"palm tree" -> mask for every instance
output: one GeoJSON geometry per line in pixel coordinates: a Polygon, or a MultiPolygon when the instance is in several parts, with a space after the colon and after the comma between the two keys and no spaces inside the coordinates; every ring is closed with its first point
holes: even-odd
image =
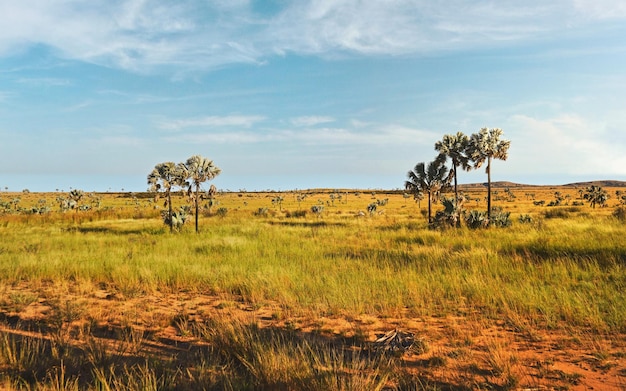
{"type": "Polygon", "coordinates": [[[595,208],[596,204],[603,206],[606,202],[608,198],[608,192],[603,189],[599,186],[592,185],[586,189],[586,193],[583,195],[584,199],[589,201],[592,208],[595,208]]]}
{"type": "Polygon", "coordinates": [[[150,191],[154,191],[157,192],[164,189],[166,196],[166,203],[168,207],[168,217],[167,221],[171,232],[173,229],[172,213],[171,190],[173,186],[180,186],[183,182],[183,175],[179,166],[172,162],[166,162],[157,164],[151,173],[147,177],[147,182],[150,187],[150,191]]]}
{"type": "Polygon", "coordinates": [[[421,192],[428,194],[428,218],[429,224],[432,223],[432,209],[431,205],[433,201],[436,201],[436,197],[442,187],[446,185],[449,179],[447,175],[448,169],[445,164],[445,157],[439,155],[435,160],[429,163],[427,167],[423,162],[417,164],[412,171],[407,172],[407,181],[405,181],[405,189],[410,191],[417,195],[421,192]]]}
{"type": "Polygon", "coordinates": [[[79,209],[79,203],[82,198],[83,198],[84,194],[85,193],[81,190],[77,189],[72,189],[69,194],[69,198],[74,201],[74,204],[77,212],[79,209]]]}
{"type": "MultiPolygon", "coordinates": [[[[454,213],[458,215],[459,211],[459,201],[457,185],[458,171],[458,166],[465,170],[469,170],[471,167],[469,163],[469,156],[467,155],[469,143],[469,137],[461,132],[458,132],[454,135],[448,134],[443,136],[443,139],[435,143],[435,150],[446,158],[450,158],[452,163],[452,167],[449,174],[454,178],[454,185],[455,201],[454,206],[455,210],[454,213]]],[[[461,220],[457,218],[457,225],[461,220]]]]}
{"type": "Polygon", "coordinates": [[[196,234],[198,231],[198,219],[201,183],[212,179],[221,173],[221,169],[219,167],[215,166],[213,161],[199,155],[194,155],[188,159],[185,163],[181,164],[181,169],[184,173],[185,180],[191,180],[188,184],[189,194],[192,195],[192,186],[194,189],[195,219],[195,226],[196,234]]]}
{"type": "Polygon", "coordinates": [[[468,155],[474,163],[474,168],[480,168],[485,161],[487,162],[486,171],[488,178],[488,195],[487,199],[488,219],[491,220],[491,163],[492,159],[499,159],[505,161],[508,157],[508,150],[510,146],[510,141],[500,139],[503,133],[502,129],[496,128],[489,129],[483,128],[477,133],[471,135],[470,142],[468,146],[468,155]]]}

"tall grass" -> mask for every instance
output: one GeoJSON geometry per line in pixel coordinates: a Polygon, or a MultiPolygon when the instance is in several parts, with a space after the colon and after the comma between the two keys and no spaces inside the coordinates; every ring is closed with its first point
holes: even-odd
{"type": "MultiPolygon", "coordinates": [[[[141,349],[145,341],[137,334],[128,334],[135,347],[122,351],[87,337],[80,346],[64,346],[70,324],[95,322],[105,316],[87,304],[97,291],[120,300],[182,294],[216,295],[253,306],[276,305],[284,318],[335,316],[354,318],[363,315],[400,318],[405,317],[460,315],[478,316],[487,321],[503,320],[520,331],[577,327],[597,333],[626,333],[626,268],[626,225],[606,212],[592,213],[590,209],[571,209],[551,217],[529,202],[519,206],[519,213],[532,214],[532,222],[501,229],[465,229],[430,230],[416,205],[407,205],[400,195],[391,195],[384,214],[356,218],[372,199],[364,193],[344,204],[327,205],[322,216],[288,213],[301,207],[287,195],[281,211],[273,207],[268,196],[225,197],[220,205],[230,211],[222,216],[202,216],[199,235],[187,227],[179,234],[170,234],[152,207],[126,207],[105,211],[53,213],[48,216],[0,215],[0,312],[9,317],[42,300],[57,314],[57,323],[46,324],[58,338],[47,341],[17,339],[6,333],[0,340],[0,364],[12,369],[0,373],[12,388],[26,388],[38,384],[44,389],[122,389],[123,377],[134,379],[127,389],[379,389],[388,383],[401,384],[403,380],[393,379],[394,363],[369,356],[360,346],[337,347],[330,341],[305,339],[290,330],[266,329],[227,319],[196,325],[187,331],[208,348],[193,351],[194,359],[158,363],[141,349]],[[32,354],[47,354],[51,359],[42,365],[32,361],[32,354]],[[271,209],[267,216],[254,216],[253,212],[263,206],[271,209]]],[[[145,313],[128,322],[147,327],[145,313]]],[[[309,197],[301,209],[320,202],[309,197]]]]}
{"type": "Polygon", "coordinates": [[[80,290],[86,293],[95,287],[103,287],[127,297],[134,297],[156,292],[168,293],[182,290],[208,293],[240,295],[247,302],[276,301],[285,308],[318,314],[361,313],[391,316],[409,309],[416,315],[455,312],[462,304],[498,316],[504,308],[513,308],[528,317],[567,321],[611,330],[626,323],[622,287],[625,280],[626,245],[623,240],[625,224],[605,218],[582,217],[564,220],[546,220],[536,225],[518,225],[507,229],[434,231],[416,227],[414,223],[400,217],[363,220],[330,216],[321,221],[314,219],[256,218],[244,217],[204,219],[200,236],[188,231],[172,236],[156,221],[110,220],[85,223],[73,228],[50,225],[17,224],[1,231],[0,276],[4,284],[15,285],[27,282],[33,289],[53,285],[57,290],[66,292],[80,290]]]}

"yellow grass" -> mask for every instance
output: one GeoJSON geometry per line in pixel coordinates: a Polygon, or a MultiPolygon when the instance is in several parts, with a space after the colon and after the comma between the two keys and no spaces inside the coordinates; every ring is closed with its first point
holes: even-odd
{"type": "MultiPolygon", "coordinates": [[[[520,342],[549,345],[554,338],[576,341],[563,346],[581,357],[595,346],[618,346],[603,353],[596,366],[589,363],[584,372],[589,380],[603,369],[618,382],[623,369],[618,341],[626,332],[626,301],[622,290],[626,281],[626,223],[611,216],[617,205],[614,189],[607,189],[613,196],[605,209],[573,204],[579,200],[578,188],[511,188],[514,198],[499,188],[493,203],[511,213],[511,228],[428,230],[424,200],[420,205],[398,193],[323,190],[285,193],[220,193],[217,205],[201,213],[199,235],[190,223],[172,235],[160,219],[161,202],[155,203],[148,194],[99,194],[102,203],[88,211],[59,212],[55,194],[0,194],[2,202],[19,196],[21,212],[7,210],[0,218],[0,313],[5,322],[0,361],[0,374],[9,388],[24,384],[45,389],[116,389],[128,375],[133,379],[128,389],[305,389],[372,389],[390,387],[401,389],[434,389],[472,382],[479,387],[549,384],[541,370],[518,352],[520,342]],[[381,360],[368,344],[391,328],[401,328],[420,335],[421,346],[432,346],[381,360]],[[191,349],[157,366],[171,346],[165,340],[183,343],[191,349]],[[534,201],[550,202],[559,191],[569,205],[537,206],[534,201]],[[53,211],[41,215],[26,213],[32,206],[47,205],[53,211]],[[387,203],[368,214],[368,204],[387,199],[387,203]],[[28,359],[36,352],[50,358],[37,364],[28,359]],[[318,216],[310,210],[313,205],[325,206],[318,216]],[[527,214],[531,222],[517,221],[527,214]],[[402,367],[406,359],[414,366],[402,367]]],[[[465,209],[485,209],[485,189],[470,188],[465,209]]],[[[557,384],[572,387],[579,377],[568,371],[557,384]]],[[[175,206],[184,205],[187,199],[176,193],[175,206]]]]}

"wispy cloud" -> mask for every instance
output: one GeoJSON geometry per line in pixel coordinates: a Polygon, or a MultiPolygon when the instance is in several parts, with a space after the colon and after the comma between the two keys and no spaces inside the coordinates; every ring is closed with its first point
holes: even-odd
{"type": "Polygon", "coordinates": [[[32,87],[56,87],[72,85],[70,81],[66,79],[42,77],[43,78],[21,78],[16,80],[16,82],[25,85],[32,87]]]}
{"type": "Polygon", "coordinates": [[[159,128],[166,130],[174,130],[179,131],[188,128],[211,128],[215,127],[219,128],[224,127],[243,127],[248,128],[257,123],[266,119],[262,116],[248,116],[234,115],[232,116],[209,116],[193,118],[177,119],[169,119],[158,121],[159,128]]]}
{"type": "Polygon", "coordinates": [[[304,116],[291,119],[291,123],[295,126],[299,127],[306,126],[313,126],[321,124],[330,123],[335,121],[334,117],[324,116],[304,116]]]}
{"type": "Polygon", "coordinates": [[[0,92],[0,102],[5,102],[9,97],[13,95],[11,92],[1,91],[0,92]]]}
{"type": "Polygon", "coordinates": [[[92,105],[92,102],[89,100],[84,101],[67,107],[62,111],[69,112],[73,112],[78,111],[84,108],[88,107],[92,105]]]}
{"type": "Polygon", "coordinates": [[[504,41],[509,42],[541,37],[547,32],[569,30],[610,19],[626,19],[626,5],[612,0],[561,0],[549,3],[533,0],[522,3],[458,0],[450,2],[434,2],[427,0],[401,0],[390,2],[355,0],[310,0],[282,3],[286,5],[266,13],[261,11],[266,4],[249,1],[217,1],[183,0],[174,3],[163,0],[124,0],[113,2],[106,0],[53,2],[45,0],[34,0],[27,2],[1,2],[0,7],[0,25],[4,26],[0,39],[0,55],[22,50],[25,46],[41,44],[52,48],[62,57],[141,72],[164,70],[174,73],[197,69],[206,70],[233,63],[262,63],[277,54],[292,53],[330,56],[354,53],[367,55],[424,53],[489,46],[504,41]]]}
{"type": "MultiPolygon", "coordinates": [[[[430,146],[437,140],[440,134],[430,131],[417,129],[395,124],[373,126],[365,128],[321,127],[306,127],[298,130],[276,128],[260,130],[255,129],[245,130],[215,130],[199,132],[186,132],[175,137],[165,136],[169,142],[191,143],[221,143],[225,144],[234,143],[238,144],[255,143],[281,143],[286,145],[322,147],[329,146],[340,146],[347,147],[358,146],[397,147],[409,144],[415,145],[430,146]]],[[[180,130],[182,127],[171,126],[180,130]]]]}
{"type": "Polygon", "coordinates": [[[512,139],[511,155],[514,159],[519,170],[524,170],[524,167],[535,167],[537,160],[542,161],[543,174],[566,172],[572,175],[597,175],[603,173],[608,176],[615,175],[626,176],[626,144],[616,141],[613,134],[606,131],[604,124],[591,122],[582,117],[572,114],[564,114],[559,116],[545,119],[532,117],[527,115],[516,115],[511,118],[511,123],[514,128],[513,134],[520,135],[518,140],[512,139]]]}

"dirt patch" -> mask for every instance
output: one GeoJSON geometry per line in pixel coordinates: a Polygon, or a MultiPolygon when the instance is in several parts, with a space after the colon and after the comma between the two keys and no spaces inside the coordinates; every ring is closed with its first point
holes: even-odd
{"type": "Polygon", "coordinates": [[[294,315],[274,302],[248,303],[235,296],[223,296],[188,293],[166,295],[158,293],[126,299],[119,294],[100,290],[86,296],[70,295],[60,300],[42,299],[34,292],[19,287],[20,294],[30,294],[35,298],[26,305],[13,308],[6,306],[0,310],[1,327],[6,332],[38,335],[48,339],[47,333],[63,323],[76,346],[82,344],[81,333],[87,332],[111,343],[123,336],[132,339],[133,330],[141,330],[143,338],[143,352],[170,357],[173,351],[203,343],[190,332],[193,325],[215,318],[235,320],[260,326],[287,329],[310,335],[318,335],[335,339],[337,343],[370,344],[383,334],[396,329],[411,333],[416,337],[413,346],[401,355],[402,367],[421,379],[424,384],[442,385],[451,389],[466,387],[534,390],[566,389],[571,390],[626,390],[626,335],[605,335],[594,330],[571,329],[565,326],[558,329],[521,329],[503,320],[486,320],[478,314],[464,316],[383,318],[365,314],[357,316],[317,316],[312,314],[294,315]]]}

